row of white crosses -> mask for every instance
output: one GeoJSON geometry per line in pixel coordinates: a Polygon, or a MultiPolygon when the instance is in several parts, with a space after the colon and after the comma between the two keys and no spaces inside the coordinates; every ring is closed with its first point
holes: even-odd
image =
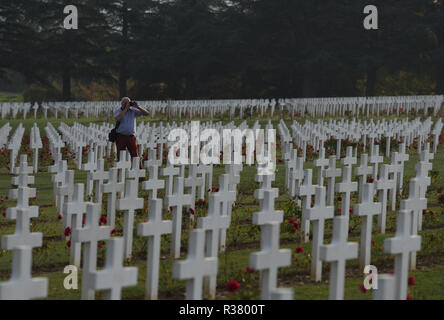
{"type": "Polygon", "coordinates": [[[48,290],[48,278],[32,278],[32,248],[41,247],[43,237],[42,233],[36,233],[30,232],[31,218],[38,218],[38,206],[29,206],[29,199],[36,197],[36,189],[27,186],[34,183],[34,177],[28,175],[33,172],[33,168],[27,165],[27,155],[21,155],[20,160],[20,165],[17,171],[18,176],[12,178],[12,184],[18,187],[15,189],[11,189],[9,194],[12,199],[17,199],[17,206],[8,208],[6,216],[9,219],[16,220],[16,226],[15,233],[11,235],[4,235],[1,240],[1,245],[3,250],[13,250],[12,265],[12,271],[10,280],[5,282],[0,282],[0,299],[5,300],[28,299],[43,298],[47,296],[48,290]]]}
{"type": "Polygon", "coordinates": [[[302,148],[302,157],[306,160],[306,148],[310,142],[316,152],[320,151],[324,145],[324,142],[332,138],[336,140],[336,154],[338,160],[340,153],[342,140],[347,140],[352,142],[361,143],[365,153],[369,144],[371,149],[376,139],[380,140],[385,138],[386,142],[385,156],[389,158],[391,150],[391,138],[401,141],[408,147],[418,138],[420,146],[423,146],[429,135],[433,133],[435,141],[441,130],[439,121],[435,123],[433,130],[432,127],[433,123],[430,117],[423,121],[418,118],[411,121],[407,119],[399,120],[377,120],[375,123],[372,118],[370,121],[350,120],[336,120],[322,121],[318,120],[316,124],[307,120],[303,125],[295,121],[291,125],[292,132],[291,137],[284,122],[280,121],[279,128],[281,141],[287,149],[284,149],[287,158],[289,154],[288,143],[294,140],[296,146],[302,148]]]}
{"type": "Polygon", "coordinates": [[[61,150],[65,145],[61,137],[58,133],[56,129],[54,127],[49,121],[45,127],[45,132],[47,137],[49,141],[49,148],[52,155],[53,160],[56,162],[60,159],[61,159],[61,150]]]}
{"type": "MultiPolygon", "coordinates": [[[[321,98],[289,98],[276,100],[272,99],[216,100],[151,101],[139,101],[140,105],[150,110],[150,117],[158,115],[172,117],[184,118],[188,113],[189,118],[208,116],[212,118],[228,114],[231,119],[238,110],[241,119],[247,113],[259,112],[262,118],[266,113],[273,117],[275,110],[279,108],[281,116],[285,108],[293,118],[298,114],[324,117],[328,115],[344,116],[348,110],[354,116],[365,116],[395,113],[399,116],[400,112],[409,112],[413,110],[420,112],[425,116],[430,107],[434,110],[432,115],[436,116],[441,107],[443,96],[434,96],[356,97],[321,98]]],[[[47,102],[41,104],[45,120],[49,109],[56,119],[61,116],[68,119],[71,113],[74,118],[87,117],[110,116],[116,107],[120,104],[119,101],[79,102],[47,102]]],[[[23,112],[24,120],[32,106],[35,118],[39,108],[38,104],[22,103],[0,103],[0,111],[3,119],[10,114],[15,118],[19,112],[23,112]]]]}

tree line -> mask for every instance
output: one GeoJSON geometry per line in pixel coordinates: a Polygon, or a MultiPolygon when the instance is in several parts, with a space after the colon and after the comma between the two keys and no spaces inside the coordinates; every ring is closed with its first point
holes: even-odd
{"type": "MultiPolygon", "coordinates": [[[[92,90],[98,83],[109,89],[109,95],[115,98],[130,95],[140,99],[191,99],[308,97],[407,94],[438,94],[444,92],[444,16],[442,0],[376,0],[371,3],[378,8],[379,30],[365,30],[363,26],[365,1],[361,0],[96,0],[75,0],[68,2],[61,0],[1,0],[0,5],[0,75],[15,72],[23,77],[27,87],[54,93],[52,98],[67,101],[79,99],[75,92],[80,84],[92,90]],[[79,15],[78,30],[63,29],[64,7],[68,4],[76,5],[79,15]]],[[[103,99],[98,95],[90,99],[103,99]]]]}

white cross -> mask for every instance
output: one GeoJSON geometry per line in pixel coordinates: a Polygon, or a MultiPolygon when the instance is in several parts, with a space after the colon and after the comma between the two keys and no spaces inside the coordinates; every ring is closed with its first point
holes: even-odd
{"type": "Polygon", "coordinates": [[[28,187],[29,184],[34,184],[35,182],[34,176],[29,176],[33,171],[33,167],[27,166],[27,156],[25,155],[21,155],[20,159],[20,163],[19,167],[15,169],[15,174],[19,175],[15,177],[12,177],[12,185],[14,185],[20,187],[28,187]]]}
{"type": "Polygon", "coordinates": [[[390,189],[396,188],[396,181],[389,179],[390,165],[383,164],[381,167],[381,175],[380,179],[376,183],[376,190],[378,190],[378,199],[382,205],[382,211],[378,218],[378,225],[380,233],[384,234],[385,232],[386,223],[387,205],[387,191],[390,189]]]}
{"type": "Polygon", "coordinates": [[[382,155],[381,157],[379,154],[379,145],[372,145],[371,151],[371,155],[369,159],[369,162],[374,165],[373,168],[373,179],[376,180],[377,180],[378,170],[378,165],[379,163],[383,163],[384,159],[382,155]]]}
{"type": "Polygon", "coordinates": [[[399,177],[399,182],[398,182],[400,192],[402,189],[403,183],[404,163],[409,160],[409,156],[410,155],[406,154],[406,148],[405,143],[403,143],[399,145],[399,149],[396,161],[401,164],[401,171],[399,177]]]}
{"type": "Polygon", "coordinates": [[[179,175],[179,171],[180,171],[179,167],[174,167],[168,160],[168,163],[166,167],[162,169],[161,170],[161,175],[165,177],[166,177],[166,192],[165,197],[172,195],[173,189],[173,181],[174,177],[179,175]]]}
{"type": "Polygon", "coordinates": [[[205,182],[201,179],[203,178],[196,175],[198,174],[197,165],[190,165],[189,169],[188,176],[184,181],[184,183],[185,187],[189,188],[191,197],[192,199],[191,203],[190,208],[195,209],[196,189],[199,185],[200,186],[205,182]]]}
{"type": "Polygon", "coordinates": [[[53,185],[53,199],[56,199],[56,205],[58,205],[57,200],[57,189],[58,187],[62,182],[65,177],[65,173],[67,170],[67,161],[65,160],[59,160],[59,163],[55,170],[57,170],[55,175],[51,176],[51,178],[53,185]]]}
{"type": "Polygon", "coordinates": [[[13,251],[12,264],[12,273],[9,281],[0,283],[0,300],[25,300],[39,298],[44,298],[47,296],[48,288],[48,278],[31,278],[32,252],[32,247],[22,247],[13,251]]]}
{"type": "Polygon", "coordinates": [[[93,182],[94,182],[91,178],[90,172],[94,172],[97,168],[98,164],[99,163],[95,162],[95,158],[94,151],[91,149],[88,154],[88,162],[84,164],[82,164],[82,170],[88,171],[87,178],[87,196],[92,195],[93,189],[93,182]]]}
{"type": "Polygon", "coordinates": [[[99,159],[97,163],[97,167],[96,171],[92,172],[88,172],[88,179],[89,179],[96,182],[95,189],[94,187],[95,193],[95,202],[101,204],[102,202],[102,186],[105,180],[107,180],[109,176],[109,171],[105,171],[104,166],[104,159],[99,159]]]}
{"type": "MultiPolygon", "coordinates": [[[[131,167],[131,162],[129,153],[125,150],[121,150],[120,153],[119,161],[114,163],[114,167],[112,168],[117,168],[118,170],[118,182],[123,184],[122,185],[126,184],[125,183],[126,171],[130,169],[131,167]]],[[[124,190],[120,190],[122,191],[119,191],[119,197],[122,198],[124,190]]]]}
{"type": "Polygon", "coordinates": [[[369,184],[365,183],[363,186],[363,197],[362,201],[358,204],[354,204],[354,213],[358,216],[362,217],[361,237],[360,248],[360,266],[362,270],[366,265],[370,265],[371,253],[371,239],[373,220],[373,216],[381,214],[382,210],[382,205],[380,202],[374,203],[374,183],[369,184]]]}
{"type": "Polygon", "coordinates": [[[107,216],[108,224],[114,229],[115,223],[117,192],[124,192],[124,184],[118,181],[118,168],[111,168],[109,171],[108,183],[102,185],[102,193],[108,193],[107,206],[107,216]]]}
{"type": "Polygon", "coordinates": [[[205,231],[201,229],[191,230],[189,236],[188,255],[186,260],[176,261],[173,266],[173,278],[181,280],[187,280],[186,300],[202,300],[202,289],[204,277],[213,276],[217,276],[218,261],[217,257],[205,257],[204,251],[205,239],[205,231]]]}
{"type": "Polygon", "coordinates": [[[430,152],[430,144],[428,141],[425,145],[424,150],[423,149],[420,153],[420,161],[427,162],[429,162],[434,159],[434,153],[432,152],[430,152]]]}
{"type": "MultiPolygon", "coordinates": [[[[311,202],[312,196],[314,196],[316,192],[316,186],[312,184],[313,174],[312,169],[304,170],[304,182],[296,188],[296,195],[302,198],[302,212],[303,212],[311,207],[311,202]]],[[[310,225],[310,220],[306,219],[306,214],[302,213],[302,224],[303,240],[305,243],[309,241],[310,225]]]]}
{"type": "Polygon", "coordinates": [[[304,161],[302,157],[298,157],[300,158],[297,158],[295,167],[292,171],[290,179],[290,194],[293,198],[295,195],[295,190],[297,186],[299,186],[304,176],[304,171],[303,167],[304,161]]]}
{"type": "Polygon", "coordinates": [[[406,210],[400,210],[398,214],[397,227],[395,237],[384,240],[384,252],[395,255],[395,264],[394,268],[395,284],[395,294],[394,298],[398,300],[405,300],[407,295],[409,254],[413,252],[421,250],[421,236],[411,234],[411,223],[412,216],[410,212],[406,210]]]}
{"type": "Polygon", "coordinates": [[[253,252],[250,256],[249,267],[260,271],[261,291],[261,299],[266,300],[271,299],[271,294],[277,287],[277,278],[278,268],[290,265],[291,263],[291,252],[287,249],[279,249],[279,240],[280,222],[274,221],[261,226],[261,251],[257,252],[253,252]]]}
{"type": "Polygon", "coordinates": [[[148,237],[147,268],[147,272],[145,294],[146,299],[151,299],[156,300],[158,293],[159,267],[161,240],[161,236],[165,234],[172,234],[172,220],[162,220],[162,199],[149,199],[148,222],[140,223],[139,222],[137,235],[144,237],[148,237]]]}
{"type": "Polygon", "coordinates": [[[324,169],[328,164],[329,163],[329,159],[325,158],[325,148],[323,147],[321,147],[319,155],[319,158],[316,160],[314,160],[314,166],[317,167],[317,184],[320,186],[324,185],[323,177],[322,173],[324,169]]]}
{"type": "Polygon", "coordinates": [[[344,166],[353,167],[351,166],[357,163],[357,158],[353,156],[353,148],[352,146],[348,146],[346,152],[346,157],[342,159],[341,158],[341,162],[344,166]]]}
{"type": "MultiPolygon", "coordinates": [[[[206,257],[217,257],[220,239],[220,232],[229,228],[231,222],[231,218],[228,214],[227,206],[229,201],[234,201],[237,193],[229,190],[229,178],[227,174],[219,175],[219,184],[221,187],[220,191],[211,195],[209,201],[209,207],[208,216],[199,218],[197,222],[199,227],[207,232],[206,239],[206,257]]],[[[216,282],[216,277],[210,277],[208,288],[211,299],[215,298],[216,282]]]]}
{"type": "Polygon", "coordinates": [[[393,174],[393,177],[396,183],[396,187],[390,190],[389,191],[389,196],[391,204],[391,210],[396,210],[396,198],[397,186],[399,186],[399,177],[401,170],[401,164],[398,163],[396,159],[398,158],[397,152],[393,152],[392,155],[391,161],[390,170],[389,174],[393,174]]]}
{"type": "Polygon", "coordinates": [[[329,300],[341,300],[344,298],[345,268],[346,260],[348,260],[356,258],[358,254],[358,243],[354,242],[347,242],[349,221],[349,217],[345,216],[336,216],[333,221],[333,235],[332,242],[327,245],[322,245],[320,249],[320,256],[323,261],[331,263],[330,272],[329,300]]]}
{"type": "Polygon", "coordinates": [[[360,165],[360,166],[355,168],[355,175],[359,177],[359,184],[358,188],[359,192],[359,201],[362,201],[362,198],[363,184],[366,183],[368,175],[372,174],[373,170],[373,168],[369,166],[368,165],[368,155],[366,154],[361,154],[360,165]]]}
{"type": "Polygon", "coordinates": [[[292,174],[292,173],[296,166],[297,156],[297,149],[295,149],[291,151],[289,159],[286,162],[286,166],[285,185],[286,185],[289,190],[290,188],[290,181],[292,174]]]}
{"type": "Polygon", "coordinates": [[[334,206],[325,206],[326,191],[324,186],[315,186],[315,205],[311,208],[306,208],[303,211],[303,218],[309,221],[313,221],[313,234],[312,253],[311,276],[313,280],[318,282],[321,281],[322,273],[322,262],[320,258],[320,248],[323,243],[324,235],[325,220],[334,218],[334,206]]]}
{"type": "Polygon", "coordinates": [[[173,216],[172,221],[173,221],[172,246],[172,254],[173,258],[179,258],[180,256],[181,235],[182,219],[182,215],[183,207],[192,203],[192,199],[190,194],[184,194],[184,178],[178,177],[175,178],[173,194],[167,197],[167,207],[173,207],[173,216]]]}
{"type": "Polygon", "coordinates": [[[57,189],[57,196],[58,212],[63,218],[62,231],[63,232],[68,225],[68,221],[63,216],[62,211],[65,202],[68,202],[72,200],[72,196],[74,191],[74,170],[69,170],[65,172],[65,176],[63,182],[62,180],[62,185],[60,185],[57,189]]]}
{"type": "MultiPolygon", "coordinates": [[[[425,198],[426,196],[427,189],[431,184],[431,179],[428,175],[428,171],[432,170],[432,163],[425,162],[421,161],[422,162],[418,162],[415,166],[416,172],[416,178],[418,181],[419,189],[419,193],[421,198],[425,198]]],[[[423,214],[422,209],[419,213],[418,220],[418,230],[421,231],[422,229],[422,222],[423,214]]]]}
{"type": "Polygon", "coordinates": [[[146,175],[146,170],[144,169],[140,169],[140,158],[136,157],[135,156],[132,160],[132,167],[133,168],[126,170],[126,178],[130,179],[134,179],[135,181],[139,182],[140,178],[144,178],[146,175]]]}
{"type": "Polygon", "coordinates": [[[163,180],[159,180],[158,177],[158,166],[153,165],[148,167],[149,175],[149,179],[143,182],[142,185],[142,189],[144,190],[148,190],[149,192],[149,199],[156,199],[157,197],[157,191],[165,188],[165,181],[163,180]]]}
{"type": "MultiPolygon", "coordinates": [[[[427,199],[422,195],[420,190],[421,186],[420,182],[418,178],[412,178],[410,181],[409,193],[409,197],[405,200],[401,200],[400,205],[400,209],[407,211],[412,213],[412,217],[411,235],[417,235],[418,231],[419,217],[423,210],[427,208],[427,199]]],[[[416,252],[411,252],[409,261],[410,271],[416,269],[416,252]]]]}
{"type": "Polygon", "coordinates": [[[329,159],[329,167],[323,171],[323,176],[324,178],[328,178],[328,186],[327,201],[327,205],[331,206],[334,204],[335,182],[335,178],[341,176],[341,174],[342,170],[340,168],[336,168],[336,156],[330,156],[329,159]]]}
{"type": "Polygon", "coordinates": [[[121,292],[122,288],[137,285],[137,277],[138,271],[137,267],[123,267],[124,242],[122,238],[112,238],[107,241],[106,256],[106,262],[103,270],[94,272],[90,274],[89,279],[91,283],[91,288],[95,290],[105,290],[104,295],[104,299],[111,300],[121,300],[121,292]]]}
{"type": "Polygon", "coordinates": [[[72,230],[72,241],[76,242],[85,243],[84,248],[82,282],[82,300],[87,300],[85,299],[94,300],[94,290],[91,290],[90,283],[88,277],[90,273],[96,271],[97,261],[97,248],[98,242],[109,239],[111,228],[110,226],[99,226],[100,204],[95,204],[87,203],[86,221],[85,226],[80,229],[76,229],[72,230]]]}
{"type": "Polygon", "coordinates": [[[133,231],[135,210],[139,209],[143,209],[144,205],[144,198],[138,198],[138,181],[134,180],[127,180],[125,186],[125,191],[124,198],[120,199],[116,201],[116,210],[124,210],[124,227],[123,231],[124,239],[124,254],[125,258],[130,258],[132,253],[133,231]]]}
{"type": "Polygon", "coordinates": [[[350,207],[350,201],[351,193],[357,191],[358,187],[358,186],[357,182],[353,182],[351,181],[352,177],[352,167],[350,166],[345,166],[343,170],[343,179],[341,183],[336,183],[335,188],[337,193],[342,193],[342,198],[341,215],[347,216],[349,215],[350,207]]]}
{"type": "MultiPolygon", "coordinates": [[[[80,183],[74,186],[74,192],[72,201],[64,203],[64,206],[62,212],[65,221],[67,221],[67,226],[71,226],[72,230],[76,229],[80,229],[82,226],[83,216],[86,212],[87,202],[84,201],[84,185],[80,183]]],[[[77,242],[71,241],[70,252],[70,264],[80,267],[81,253],[81,243],[77,242]]]]}

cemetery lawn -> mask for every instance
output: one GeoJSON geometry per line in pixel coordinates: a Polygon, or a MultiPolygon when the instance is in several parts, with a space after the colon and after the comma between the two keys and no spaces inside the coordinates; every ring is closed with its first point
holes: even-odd
{"type": "MultiPolygon", "coordinates": [[[[246,271],[251,253],[260,250],[260,228],[252,224],[252,214],[259,210],[259,202],[252,196],[258,185],[254,180],[257,168],[245,166],[241,174],[236,204],[233,210],[231,227],[227,231],[227,251],[219,254],[219,265],[217,299],[259,299],[259,272],[250,273],[246,271]],[[230,279],[240,282],[240,290],[233,294],[226,292],[225,285],[230,279]]],[[[33,249],[33,276],[43,276],[49,278],[49,288],[48,299],[80,299],[80,290],[65,290],[62,283],[66,276],[63,272],[65,266],[69,264],[69,250],[66,239],[62,236],[62,222],[58,219],[54,203],[51,179],[51,174],[46,171],[52,160],[43,149],[39,151],[45,157],[39,160],[39,171],[35,176],[35,186],[37,190],[37,199],[32,199],[29,204],[39,206],[39,217],[32,220],[31,232],[43,232],[43,247],[33,249]]],[[[409,273],[414,279],[414,285],[410,285],[408,290],[410,299],[444,299],[444,203],[439,202],[439,196],[444,193],[444,144],[441,143],[433,161],[432,183],[427,192],[428,209],[423,219],[423,230],[418,233],[422,236],[421,250],[417,256],[417,270],[409,273]]],[[[292,249],[292,266],[279,269],[279,286],[294,287],[294,299],[328,299],[329,264],[324,264],[322,282],[316,283],[310,280],[310,263],[311,243],[302,243],[300,229],[293,234],[288,218],[293,216],[297,222],[301,222],[301,212],[284,189],[284,181],[285,169],[279,144],[276,178],[273,186],[279,189],[279,197],[276,202],[276,209],[284,210],[284,221],[281,227],[281,247],[292,249]],[[295,253],[297,247],[302,247],[303,252],[295,253]]],[[[185,281],[172,279],[172,265],[174,260],[170,258],[170,236],[163,236],[159,285],[159,299],[183,299],[185,295],[185,281]]],[[[393,269],[394,257],[383,252],[383,240],[393,236],[396,228],[396,212],[388,211],[386,234],[382,235],[376,232],[376,217],[373,226],[372,264],[377,267],[379,273],[387,273],[393,269]]],[[[134,254],[131,260],[127,260],[124,264],[138,267],[138,286],[123,289],[122,299],[143,299],[145,287],[147,240],[135,235],[133,247],[134,254]]],[[[11,234],[15,228],[15,221],[6,219],[2,214],[9,207],[15,206],[16,200],[6,200],[11,184],[11,176],[8,169],[9,155],[0,153],[0,235],[11,234]]],[[[359,285],[363,283],[364,275],[360,269],[358,259],[347,261],[345,299],[371,299],[371,292],[361,292],[359,285]]],[[[410,159],[406,164],[402,199],[406,199],[408,192],[408,180],[415,175],[414,166],[418,160],[418,153],[413,149],[409,151],[410,159]]],[[[0,250],[0,281],[6,281],[10,276],[12,255],[10,251],[0,250]]],[[[0,120],[0,127],[9,121],[12,127],[11,136],[20,121],[26,129],[25,138],[29,135],[34,119],[22,120],[19,113],[17,120],[0,120]]],[[[349,241],[359,241],[361,224],[361,218],[351,215],[349,241]]],[[[182,249],[181,258],[185,258],[188,240],[189,220],[184,214],[182,249]]],[[[76,121],[86,125],[91,122],[101,123],[109,120],[104,117],[93,119],[62,119],[66,124],[71,125],[76,121]]],[[[116,223],[117,232],[113,236],[122,236],[123,222],[123,212],[118,212],[116,223]]],[[[325,244],[331,241],[332,222],[327,220],[325,228],[325,244]]],[[[86,172],[75,170],[75,183],[86,183],[86,172]]],[[[44,127],[47,121],[39,115],[37,121],[42,139],[45,135],[44,127]]],[[[135,225],[146,220],[146,211],[138,210],[135,219],[135,225]]],[[[218,175],[224,171],[222,166],[216,166],[214,172],[213,185],[218,186],[218,175]]],[[[98,266],[102,267],[104,263],[105,248],[100,248],[98,266]]],[[[195,216],[206,216],[207,208],[202,206],[197,208],[195,216]]],[[[33,157],[31,152],[25,150],[26,145],[24,141],[20,154],[28,153],[28,164],[33,157]]],[[[68,152],[64,158],[68,159],[69,169],[75,169],[71,156],[68,152]]],[[[61,120],[51,119],[51,122],[57,130],[61,120]]],[[[147,192],[141,191],[140,196],[145,199],[145,208],[147,208],[147,192]]],[[[164,219],[171,219],[171,213],[164,209],[164,219]]],[[[312,161],[307,161],[303,168],[313,168],[312,161]]],[[[102,213],[106,212],[106,195],[104,195],[102,213]]],[[[106,170],[112,165],[112,160],[106,161],[106,170]]],[[[278,121],[276,116],[272,122],[276,129],[278,121]]],[[[341,204],[336,199],[335,211],[341,204]]],[[[356,194],[354,194],[352,204],[356,203],[356,194]]],[[[268,120],[259,121],[264,126],[268,120]]],[[[316,181],[316,169],[312,180],[316,181]]],[[[163,193],[159,191],[159,198],[163,198],[163,193]]],[[[79,289],[81,278],[81,272],[79,272],[79,289]]],[[[389,163],[389,159],[385,158],[385,163],[389,163]]],[[[100,300],[100,292],[96,296],[100,300]]],[[[254,122],[248,119],[250,125],[254,122]]],[[[205,121],[210,119],[199,119],[205,121]]]]}

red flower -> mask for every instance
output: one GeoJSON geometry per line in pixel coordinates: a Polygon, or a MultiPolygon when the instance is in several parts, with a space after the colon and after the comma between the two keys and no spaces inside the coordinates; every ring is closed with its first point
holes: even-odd
{"type": "Polygon", "coordinates": [[[226,286],[226,290],[230,293],[234,293],[238,291],[240,289],[240,285],[237,281],[233,280],[228,282],[227,282],[226,286]]]}
{"type": "Polygon", "coordinates": [[[5,210],[2,214],[5,218],[6,216],[6,212],[5,210]]]}
{"type": "Polygon", "coordinates": [[[415,285],[415,278],[412,276],[411,275],[408,279],[408,285],[415,285]]]}
{"type": "Polygon", "coordinates": [[[110,235],[112,235],[117,232],[117,229],[115,228],[110,231],[110,235]]]}
{"type": "Polygon", "coordinates": [[[444,194],[442,194],[441,196],[440,194],[439,201],[442,203],[444,203],[444,194]]]}
{"type": "Polygon", "coordinates": [[[9,200],[9,196],[7,194],[5,198],[7,200],[9,200]]]}
{"type": "Polygon", "coordinates": [[[429,214],[433,215],[434,213],[434,211],[433,210],[429,210],[429,214]]]}
{"type": "Polygon", "coordinates": [[[389,271],[388,273],[393,275],[394,274],[394,270],[389,271]]]}
{"type": "Polygon", "coordinates": [[[254,273],[256,271],[252,268],[249,268],[247,265],[245,272],[248,274],[254,273]]]}
{"type": "Polygon", "coordinates": [[[107,222],[107,217],[105,216],[101,216],[99,222],[99,224],[106,224],[107,222]]]}
{"type": "Polygon", "coordinates": [[[342,197],[340,196],[336,199],[340,202],[342,201],[342,197]]]}
{"type": "Polygon", "coordinates": [[[425,209],[423,209],[422,214],[425,215],[427,214],[427,210],[425,209]]]}
{"type": "Polygon", "coordinates": [[[359,287],[362,292],[365,293],[367,292],[367,290],[363,284],[360,284],[359,287]]]}
{"type": "Polygon", "coordinates": [[[354,213],[353,212],[353,208],[350,208],[349,211],[350,214],[354,213]]]}
{"type": "Polygon", "coordinates": [[[170,206],[169,209],[169,211],[173,211],[173,206],[170,206]]]}
{"type": "Polygon", "coordinates": [[[369,180],[370,183],[373,183],[374,182],[374,178],[372,176],[369,180]]]}
{"type": "Polygon", "coordinates": [[[82,226],[86,225],[85,224],[85,217],[83,217],[82,220],[82,226]]]}
{"type": "Polygon", "coordinates": [[[100,249],[105,247],[105,245],[99,242],[98,244],[98,248],[100,248],[100,249]]]}
{"type": "Polygon", "coordinates": [[[59,221],[60,219],[61,221],[62,217],[59,213],[58,218],[59,221]]]}
{"type": "Polygon", "coordinates": [[[381,179],[380,178],[380,174],[377,174],[377,180],[381,179]]]}
{"type": "Polygon", "coordinates": [[[290,222],[291,224],[294,220],[294,218],[293,217],[289,217],[288,219],[290,222]]]}
{"type": "Polygon", "coordinates": [[[71,245],[71,240],[68,240],[66,244],[69,249],[71,245]]]}
{"type": "Polygon", "coordinates": [[[407,300],[411,300],[411,298],[408,294],[406,298],[407,300]]]}
{"type": "Polygon", "coordinates": [[[69,237],[67,236],[71,235],[71,227],[67,226],[64,231],[64,232],[65,237],[69,237]]]}
{"type": "Polygon", "coordinates": [[[299,253],[298,254],[303,252],[304,250],[302,246],[297,246],[299,247],[295,248],[295,253],[299,253]]]}
{"type": "Polygon", "coordinates": [[[295,221],[292,222],[293,226],[293,229],[297,229],[295,230],[299,229],[300,225],[299,222],[295,221]]]}
{"type": "Polygon", "coordinates": [[[189,212],[193,215],[195,214],[195,210],[193,208],[189,208],[189,212]]]}

